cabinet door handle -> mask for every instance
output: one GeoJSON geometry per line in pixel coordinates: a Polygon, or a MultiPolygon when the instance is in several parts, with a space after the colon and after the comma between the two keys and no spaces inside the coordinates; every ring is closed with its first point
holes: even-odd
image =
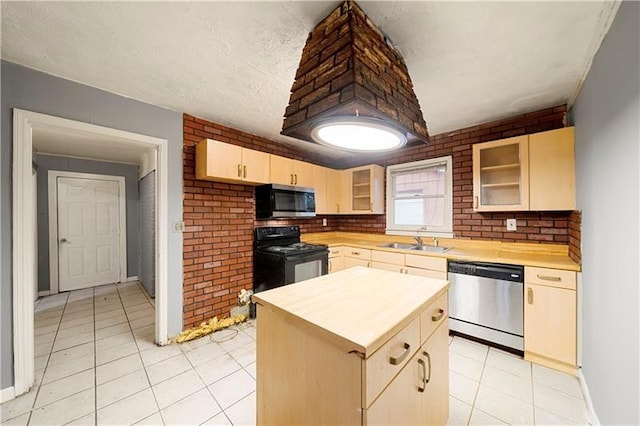
{"type": "Polygon", "coordinates": [[[294,185],[297,185],[297,174],[294,174],[294,185]]]}
{"type": "Polygon", "coordinates": [[[394,365],[398,365],[399,364],[409,355],[410,351],[410,344],[406,342],[405,342],[403,348],[404,346],[404,351],[397,357],[393,357],[392,355],[389,359],[390,364],[394,365]]]}
{"type": "Polygon", "coordinates": [[[293,185],[293,174],[290,174],[290,184],[293,185]]]}
{"type": "Polygon", "coordinates": [[[246,178],[247,176],[247,166],[245,166],[247,165],[243,166],[243,177],[246,178]]]}
{"type": "Polygon", "coordinates": [[[404,273],[404,268],[400,268],[400,273],[404,274],[402,273],[404,273]]]}
{"type": "Polygon", "coordinates": [[[533,304],[534,302],[534,296],[533,289],[529,287],[528,289],[527,287],[527,296],[528,304],[533,304]]]}
{"type": "Polygon", "coordinates": [[[428,375],[427,375],[425,363],[423,359],[421,358],[418,359],[418,363],[421,365],[423,372],[423,376],[422,383],[423,384],[418,387],[418,391],[422,393],[423,392],[425,391],[426,387],[430,380],[431,374],[431,360],[429,352],[423,351],[423,356],[426,356],[429,370],[428,375]]]}
{"type": "Polygon", "coordinates": [[[561,277],[553,276],[549,276],[537,274],[537,278],[541,280],[552,281],[556,282],[560,282],[561,281],[561,277]]]}
{"type": "Polygon", "coordinates": [[[433,322],[437,322],[441,320],[443,318],[444,314],[444,309],[440,308],[439,308],[437,314],[432,316],[432,320],[433,322]]]}
{"type": "Polygon", "coordinates": [[[241,177],[242,175],[242,166],[243,165],[239,164],[237,166],[237,173],[238,177],[241,177]]]}
{"type": "Polygon", "coordinates": [[[339,204],[336,204],[336,212],[340,213],[339,212],[339,204]]]}
{"type": "Polygon", "coordinates": [[[370,268],[371,268],[371,262],[367,262],[367,267],[370,268]]]}
{"type": "Polygon", "coordinates": [[[476,208],[477,210],[479,202],[478,201],[478,196],[474,196],[474,208],[476,208]]]}
{"type": "Polygon", "coordinates": [[[332,263],[330,259],[328,262],[328,272],[331,272],[332,270],[332,263]]]}

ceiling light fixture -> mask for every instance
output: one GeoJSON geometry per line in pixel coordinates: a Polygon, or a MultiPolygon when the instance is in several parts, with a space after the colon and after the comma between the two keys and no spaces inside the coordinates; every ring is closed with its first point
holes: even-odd
{"type": "Polygon", "coordinates": [[[307,39],[291,90],[289,104],[286,109],[281,134],[288,136],[344,150],[362,152],[380,152],[393,150],[408,144],[428,141],[428,131],[405,62],[400,54],[389,40],[354,1],[346,0],[315,26],[307,39]]]}
{"type": "Polygon", "coordinates": [[[353,117],[331,117],[315,124],[311,131],[312,139],[323,145],[343,150],[361,152],[383,152],[398,149],[407,143],[406,134],[379,119],[367,117],[361,117],[357,115],[353,117]]]}

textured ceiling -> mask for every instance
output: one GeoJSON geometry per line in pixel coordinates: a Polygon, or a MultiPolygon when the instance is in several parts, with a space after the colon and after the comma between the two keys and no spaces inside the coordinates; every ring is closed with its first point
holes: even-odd
{"type": "MultiPolygon", "coordinates": [[[[337,2],[12,2],[2,1],[2,59],[163,107],[201,117],[282,142],[295,144],[340,159],[351,155],[279,135],[293,79],[308,32],[339,3],[337,2]]],[[[392,40],[405,58],[429,131],[432,135],[525,112],[572,101],[581,83],[617,9],[618,3],[592,1],[588,2],[359,2],[363,9],[392,40]]]]}

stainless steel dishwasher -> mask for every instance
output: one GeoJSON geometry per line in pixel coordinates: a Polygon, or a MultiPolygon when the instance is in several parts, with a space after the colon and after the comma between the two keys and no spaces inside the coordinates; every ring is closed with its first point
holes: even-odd
{"type": "Polygon", "coordinates": [[[449,292],[449,326],[452,331],[477,338],[503,346],[521,351],[523,350],[523,285],[524,271],[522,266],[490,263],[468,262],[459,262],[451,261],[448,266],[449,278],[451,285],[449,292]]]}

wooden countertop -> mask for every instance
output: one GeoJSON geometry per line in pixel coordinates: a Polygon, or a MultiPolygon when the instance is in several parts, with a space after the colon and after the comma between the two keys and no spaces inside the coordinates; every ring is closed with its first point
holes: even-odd
{"type": "Polygon", "coordinates": [[[410,322],[417,317],[428,304],[446,291],[450,284],[446,281],[360,267],[355,267],[328,275],[254,294],[251,298],[259,305],[258,314],[258,322],[261,309],[271,309],[286,317],[289,322],[294,323],[315,335],[330,341],[347,352],[357,351],[366,358],[410,322]]]}
{"type": "MultiPolygon", "coordinates": [[[[416,243],[411,237],[376,234],[337,232],[302,234],[302,240],[307,243],[324,244],[331,246],[341,246],[346,245],[355,247],[434,257],[442,257],[452,260],[478,261],[530,266],[576,271],[580,271],[581,267],[568,256],[568,249],[567,245],[520,243],[507,243],[495,241],[481,241],[438,238],[439,246],[449,247],[453,249],[443,253],[425,252],[379,247],[386,242],[416,243]]],[[[432,239],[425,237],[425,243],[429,245],[432,239]]]]}

